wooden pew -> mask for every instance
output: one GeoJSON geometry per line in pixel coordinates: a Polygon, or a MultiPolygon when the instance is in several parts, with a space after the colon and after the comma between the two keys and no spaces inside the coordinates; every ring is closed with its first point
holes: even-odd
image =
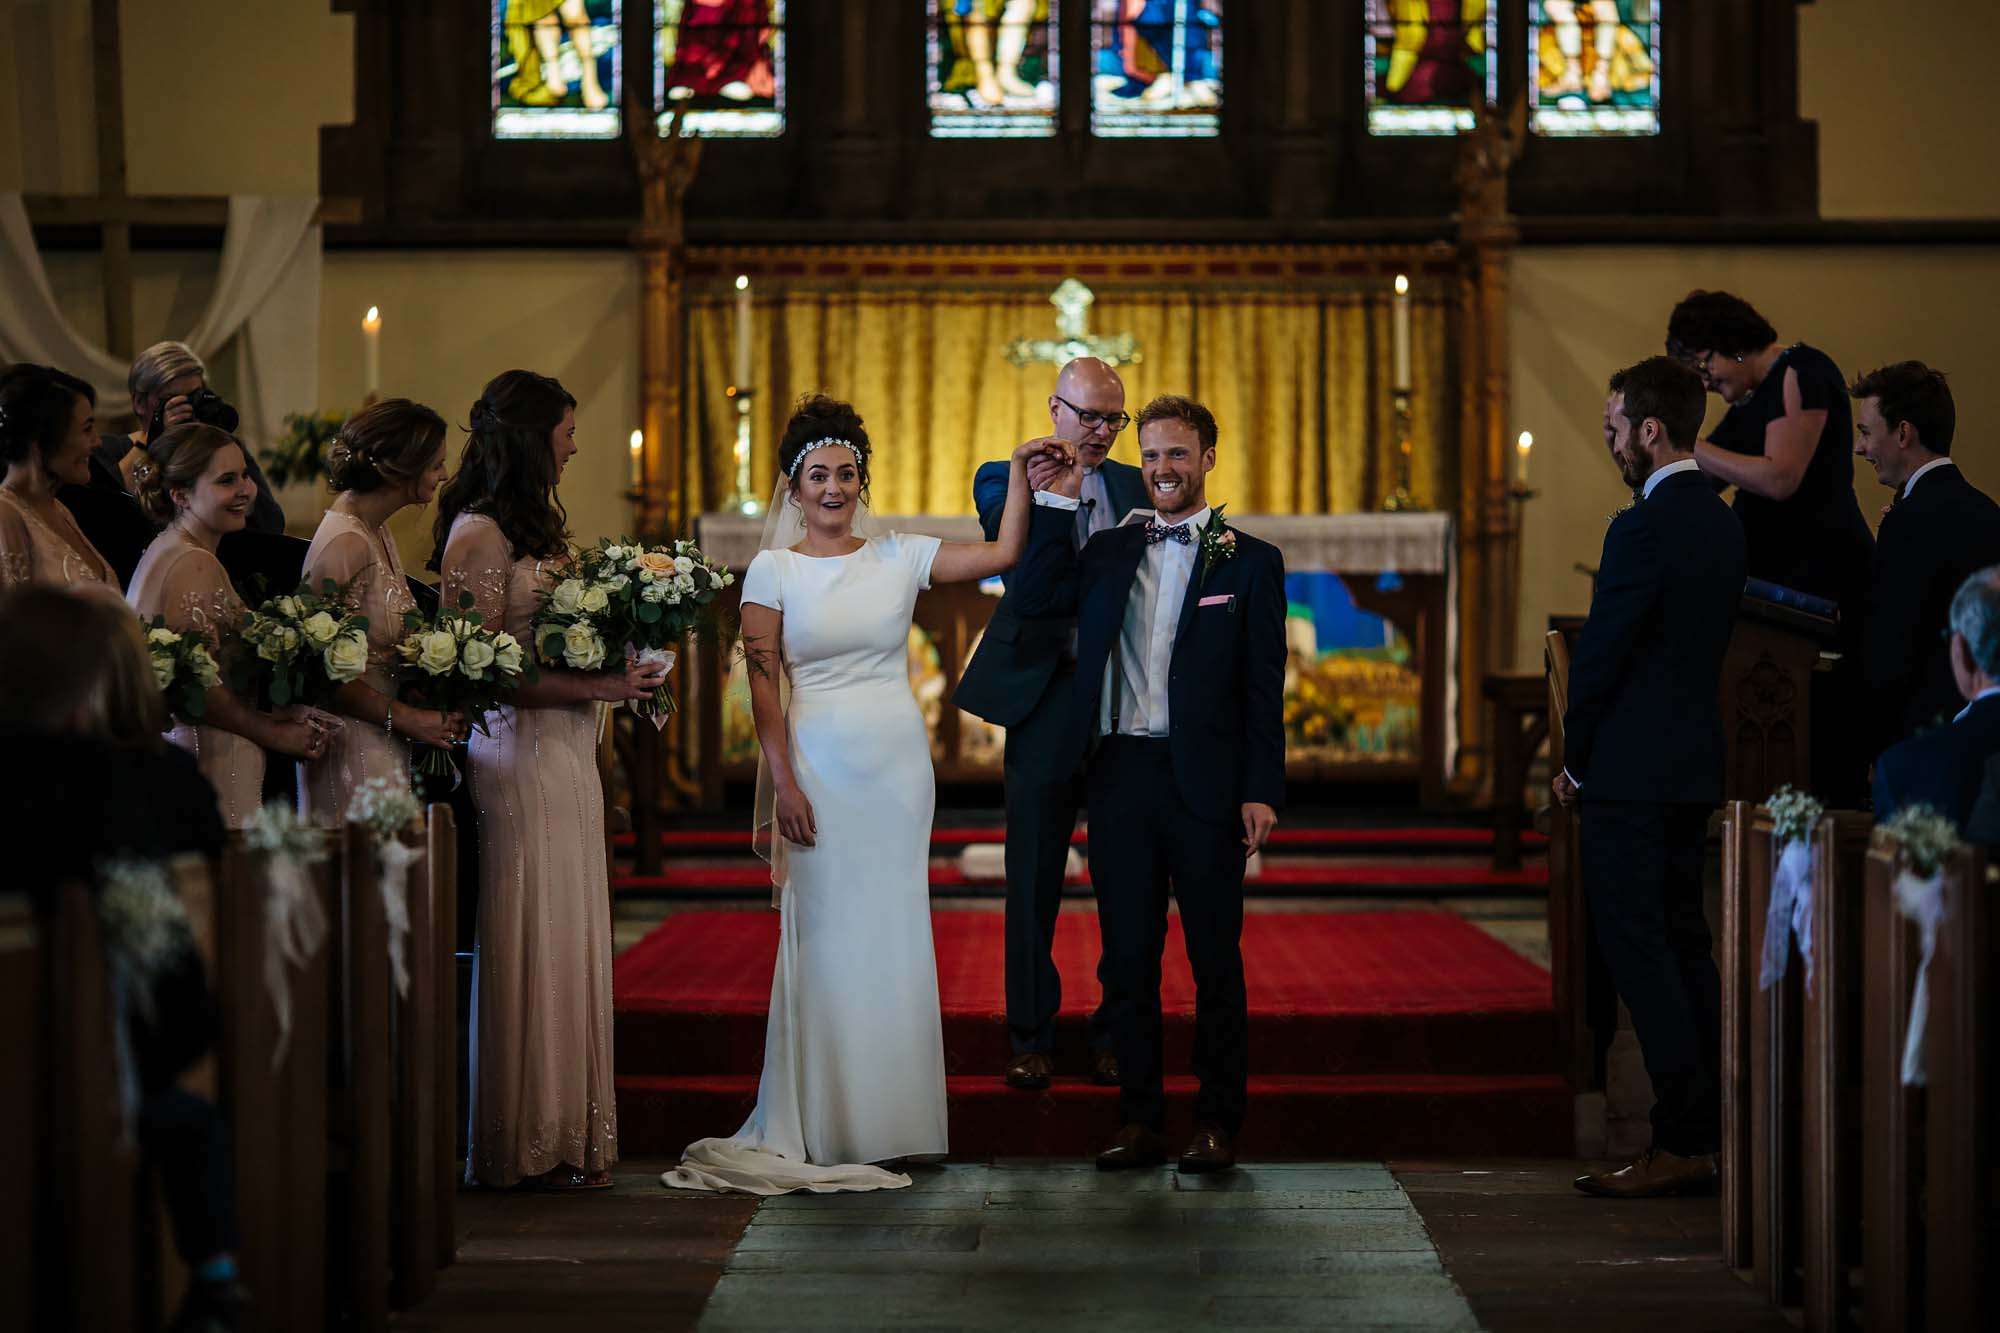
{"type": "Polygon", "coordinates": [[[2000,1186],[1996,1184],[1994,1066],[1996,970],[2000,970],[1992,899],[1999,889],[1989,882],[1984,852],[1968,848],[1953,856],[1944,883],[1946,913],[1930,966],[1925,1135],[1927,1186],[1924,1295],[1927,1327],[1935,1330],[1983,1328],[1998,1304],[1991,1295],[2000,1186]]]}
{"type": "Polygon", "coordinates": [[[1737,800],[1726,807],[1723,904],[1722,1209],[1725,1261],[1752,1269],[1754,1284],[1777,1306],[1801,1305],[1808,1329],[1831,1329],[1851,1320],[1860,1257],[1862,1011],[1859,1002],[1864,932],[1864,867],[1871,825],[1866,815],[1829,811],[1814,830],[1813,926],[1816,972],[1810,988],[1794,941],[1785,978],[1767,990],[1759,988],[1759,968],[1777,850],[1769,811],[1737,800]]]}
{"type": "MultiPolygon", "coordinates": [[[[260,1326],[312,1333],[325,1326],[328,1294],[328,1077],[331,938],[297,968],[287,968],[291,1025],[282,1060],[277,1060],[280,1020],[263,971],[271,942],[265,902],[270,891],[266,861],[233,836],[222,860],[216,910],[216,958],[212,976],[222,1021],[218,1052],[220,1101],[231,1127],[240,1231],[239,1263],[260,1326]]],[[[336,920],[334,891],[341,870],[338,858],[308,868],[308,887],[329,924],[336,920]]]]}
{"type": "Polygon", "coordinates": [[[0,1195],[0,1309],[32,1313],[36,1296],[37,1189],[23,1186],[36,1180],[43,1126],[41,1107],[43,1088],[40,1054],[43,1019],[41,933],[27,896],[13,892],[0,896],[0,1009],[9,1019],[0,1029],[0,1123],[11,1128],[0,1140],[0,1176],[13,1184],[0,1195]]]}
{"type": "Polygon", "coordinates": [[[350,824],[334,834],[341,849],[338,906],[333,935],[335,1004],[331,1020],[337,1039],[331,1122],[344,1207],[344,1233],[333,1238],[344,1260],[337,1290],[353,1327],[370,1331],[386,1327],[390,1294],[393,1065],[390,1042],[393,986],[386,944],[387,920],[381,898],[377,858],[366,829],[350,824]]]}
{"type": "Polygon", "coordinates": [[[1864,1327],[1874,1333],[1898,1333],[1915,1328],[1922,1301],[1922,1233],[1918,1192],[1922,1182],[1922,1090],[1903,1086],[1900,1075],[1912,994],[1920,957],[1916,927],[1899,913],[1892,888],[1900,862],[1896,838],[1879,829],[1872,840],[1866,871],[1864,1003],[1864,1121],[1868,1150],[1863,1166],[1864,1327]]]}
{"type": "Polygon", "coordinates": [[[38,1060],[43,1136],[37,1173],[36,1327],[130,1330],[157,1316],[157,1301],[139,1290],[138,1149],[124,1132],[115,1050],[114,1013],[102,933],[88,886],[76,883],[59,889],[40,941],[42,1044],[38,1060]]]}
{"type": "Polygon", "coordinates": [[[457,1127],[462,1114],[457,1095],[458,1075],[457,979],[455,945],[458,908],[458,833],[450,805],[434,804],[428,809],[426,875],[430,891],[435,1024],[431,1076],[435,1081],[434,1146],[432,1150],[435,1266],[441,1268],[455,1263],[457,1251],[456,1198],[459,1182],[457,1127]]]}

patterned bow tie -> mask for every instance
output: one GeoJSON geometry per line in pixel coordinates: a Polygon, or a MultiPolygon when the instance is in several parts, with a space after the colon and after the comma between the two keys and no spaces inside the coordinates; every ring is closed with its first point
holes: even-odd
{"type": "Polygon", "coordinates": [[[1162,524],[1155,520],[1149,520],[1145,526],[1145,535],[1147,543],[1151,545],[1167,540],[1172,540],[1184,545],[1191,545],[1195,539],[1191,524],[1169,525],[1162,524]]]}

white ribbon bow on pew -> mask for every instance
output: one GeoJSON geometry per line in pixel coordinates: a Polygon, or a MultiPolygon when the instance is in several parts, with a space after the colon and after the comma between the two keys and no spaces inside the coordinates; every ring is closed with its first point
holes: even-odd
{"type": "Polygon", "coordinates": [[[288,1051],[292,1025],[292,1008],[288,970],[304,966],[326,942],[330,926],[319,896],[314,893],[308,867],[327,858],[325,834],[302,823],[290,808],[276,803],[261,807],[245,834],[249,847],[264,854],[266,870],[264,982],[273,1004],[279,1031],[270,1066],[278,1069],[288,1051]]]}
{"type": "Polygon", "coordinates": [[[1804,967],[1807,989],[1812,988],[1814,968],[1813,913],[1813,871],[1812,840],[1808,837],[1790,839],[1784,844],[1772,877],[1760,964],[1759,989],[1767,989],[1782,979],[1787,971],[1790,941],[1796,937],[1804,967]]]}
{"type": "Polygon", "coordinates": [[[1903,869],[1894,880],[1894,893],[1899,912],[1917,925],[1920,934],[1921,956],[1911,1000],[1901,1071],[1901,1083],[1906,1086],[1924,1086],[1927,1080],[1925,1057],[1925,1036],[1928,1018],[1928,974],[1940,928],[1946,916],[1943,869],[1926,878],[1921,878],[1913,870],[1903,869]]]}

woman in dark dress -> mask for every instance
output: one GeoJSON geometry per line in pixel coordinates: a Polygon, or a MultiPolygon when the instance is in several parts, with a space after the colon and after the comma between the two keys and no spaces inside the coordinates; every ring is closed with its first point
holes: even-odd
{"type": "Polygon", "coordinates": [[[1840,607],[1840,628],[1835,645],[1844,656],[1834,670],[1816,676],[1813,697],[1813,787],[1828,802],[1856,800],[1866,791],[1867,747],[1856,739],[1867,730],[1841,724],[1864,704],[1858,671],[1873,538],[1854,493],[1852,419],[1845,378],[1830,356],[1804,343],[1781,344],[1774,328],[1748,303],[1730,293],[1696,291],[1676,306],[1669,320],[1667,351],[1692,365],[1730,408],[1708,439],[1696,444],[1696,459],[1706,475],[1736,488],[1734,505],[1745,530],[1748,575],[1827,599],[1840,607]]]}

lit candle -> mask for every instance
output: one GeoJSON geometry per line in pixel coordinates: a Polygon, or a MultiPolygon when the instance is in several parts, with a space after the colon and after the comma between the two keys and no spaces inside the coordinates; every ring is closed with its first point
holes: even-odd
{"type": "Polygon", "coordinates": [[[630,484],[636,488],[643,486],[643,453],[644,435],[642,430],[634,429],[629,436],[630,462],[630,484]]]}
{"type": "Polygon", "coordinates": [[[378,307],[370,306],[367,311],[362,322],[364,341],[364,366],[365,396],[373,400],[380,392],[380,337],[382,322],[378,307]]]}
{"type": "Polygon", "coordinates": [[[1393,304],[1393,389],[1406,392],[1411,388],[1410,315],[1409,279],[1400,273],[1395,280],[1395,296],[1393,304]]]}
{"type": "Polygon", "coordinates": [[[1534,438],[1531,432],[1524,430],[1519,435],[1517,442],[1517,456],[1516,477],[1517,485],[1525,487],[1528,479],[1530,454],[1534,443],[1534,438]]]}
{"type": "Polygon", "coordinates": [[[751,366],[751,329],[752,299],[748,275],[740,275],[736,278],[735,361],[734,383],[740,389],[750,386],[751,366]]]}

